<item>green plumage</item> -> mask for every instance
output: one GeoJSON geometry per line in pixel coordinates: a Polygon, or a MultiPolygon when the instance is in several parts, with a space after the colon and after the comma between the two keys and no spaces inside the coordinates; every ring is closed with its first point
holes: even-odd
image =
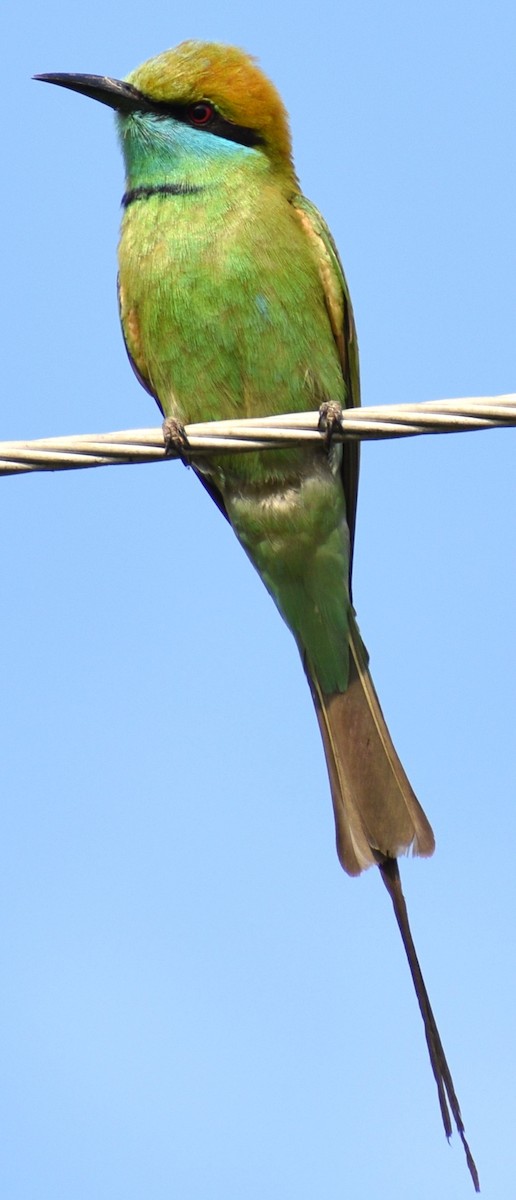
{"type": "MultiPolygon", "coordinates": [[[[126,165],[127,185],[119,254],[119,294],[122,325],[129,355],[142,384],[153,394],[166,417],[181,423],[316,410],[328,402],[346,406],[359,404],[358,355],[349,295],[335,247],[321,215],[302,195],[293,168],[287,117],[277,92],[252,61],[238,49],[190,41],[146,63],[125,82],[97,76],[52,75],[38,77],[82,92],[115,108],[126,165]]],[[[333,802],[340,862],[351,875],[377,863],[393,903],[421,1010],[445,1131],[451,1134],[450,1107],[465,1148],[469,1168],[478,1189],[478,1175],[466,1141],[459,1106],[411,936],[396,860],[401,852],[433,853],[433,834],[396,754],[376,694],[349,598],[358,475],[358,448],[350,442],[339,448],[296,449],[205,458],[194,467],[227,518],[295,636],[309,682],[324,745],[333,802]]]]}
{"type": "MultiPolygon", "coordinates": [[[[128,79],[140,99],[116,117],[126,165],[126,196],[119,251],[120,311],[127,348],[138,375],[157,400],[166,418],[180,423],[277,414],[359,403],[357,348],[350,302],[339,258],[322,216],[301,194],[293,168],[285,113],[273,88],[243,54],[209,46],[200,53],[191,44],[145,64],[128,79]],[[233,65],[238,104],[230,95],[228,76],[233,65]],[[210,79],[190,78],[193,65],[210,79]]],[[[430,854],[434,838],[392,746],[367,669],[367,661],[350,606],[350,570],[358,472],[358,450],[350,445],[327,450],[321,447],[204,458],[196,467],[227,518],[296,638],[312,691],[328,763],[336,821],[338,853],[350,874],[409,848],[430,854]]]]}
{"type": "MultiPolygon", "coordinates": [[[[97,76],[52,75],[39,77],[82,92],[115,108],[126,168],[126,187],[119,253],[119,302],[125,340],[136,373],[174,428],[200,420],[259,416],[359,404],[358,356],[349,294],[335,246],[320,213],[301,194],[293,166],[287,115],[276,90],[248,56],[235,48],[190,41],[144,64],[124,82],[97,76]]],[[[351,606],[350,586],[358,475],[358,448],[350,441],[344,445],[203,458],[194,468],[228,520],[295,636],[311,688],[328,764],[340,860],[350,875],[411,849],[421,855],[433,853],[433,833],[403,771],[382,715],[351,606]]]]}
{"type": "MultiPolygon", "coordinates": [[[[319,264],[290,197],[277,184],[263,156],[245,150],[188,162],[171,160],[160,182],[198,189],[187,194],[155,194],[130,203],[123,218],[119,255],[121,313],[128,350],[166,414],[182,423],[318,409],[323,401],[346,402],[343,373],[329,319],[319,264]]],[[[222,497],[230,522],[296,637],[301,650],[325,692],[346,689],[348,671],[346,582],[349,568],[349,543],[340,473],[340,450],[329,456],[313,449],[221,456],[201,465],[222,497]]],[[[149,169],[141,146],[142,130],[137,126],[124,134],[129,189],[151,186],[155,168],[151,146],[149,169]]]]}

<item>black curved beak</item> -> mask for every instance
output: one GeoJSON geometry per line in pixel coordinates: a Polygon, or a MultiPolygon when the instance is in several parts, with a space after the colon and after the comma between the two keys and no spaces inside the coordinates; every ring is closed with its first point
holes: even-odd
{"type": "Polygon", "coordinates": [[[147,98],[129,83],[108,77],[87,74],[65,73],[50,73],[33,76],[35,80],[51,83],[78,92],[96,100],[122,113],[129,113],[137,111],[147,111],[152,107],[147,98]]]}

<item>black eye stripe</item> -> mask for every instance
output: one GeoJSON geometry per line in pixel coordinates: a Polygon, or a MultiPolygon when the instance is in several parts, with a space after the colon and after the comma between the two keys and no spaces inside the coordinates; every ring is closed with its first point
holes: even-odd
{"type": "Polygon", "coordinates": [[[202,100],[197,103],[208,106],[213,110],[213,114],[204,125],[192,120],[191,114],[196,104],[183,105],[154,101],[145,96],[145,110],[153,113],[163,119],[169,117],[200,130],[249,147],[253,147],[262,144],[263,140],[256,130],[230,122],[221,115],[209,100],[202,100]]]}

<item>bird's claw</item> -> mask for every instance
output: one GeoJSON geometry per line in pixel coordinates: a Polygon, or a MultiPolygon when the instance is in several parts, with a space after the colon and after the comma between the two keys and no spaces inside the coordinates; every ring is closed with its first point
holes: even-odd
{"type": "Polygon", "coordinates": [[[319,418],[318,427],[320,432],[324,434],[325,447],[328,452],[331,448],[333,438],[335,433],[342,432],[343,428],[342,417],[342,407],[338,402],[332,401],[327,401],[322,403],[319,409],[319,418]]]}
{"type": "Polygon", "coordinates": [[[177,457],[187,466],[191,466],[191,460],[190,447],[184,427],[179,421],[172,417],[167,417],[162,424],[162,429],[165,446],[165,454],[177,457]]]}

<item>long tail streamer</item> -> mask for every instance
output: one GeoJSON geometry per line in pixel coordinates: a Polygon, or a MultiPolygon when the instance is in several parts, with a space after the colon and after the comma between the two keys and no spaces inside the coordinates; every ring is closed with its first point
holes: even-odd
{"type": "Polygon", "coordinates": [[[396,918],[400,931],[422,1016],[430,1060],[437,1087],[439,1101],[445,1132],[448,1139],[452,1136],[452,1125],[450,1110],[463,1145],[468,1166],[476,1192],[480,1192],[480,1186],[478,1172],[467,1141],[459,1103],[421,970],[411,933],[406,904],[402,888],[397,859],[389,858],[379,864],[381,876],[391,898],[396,918]]]}

